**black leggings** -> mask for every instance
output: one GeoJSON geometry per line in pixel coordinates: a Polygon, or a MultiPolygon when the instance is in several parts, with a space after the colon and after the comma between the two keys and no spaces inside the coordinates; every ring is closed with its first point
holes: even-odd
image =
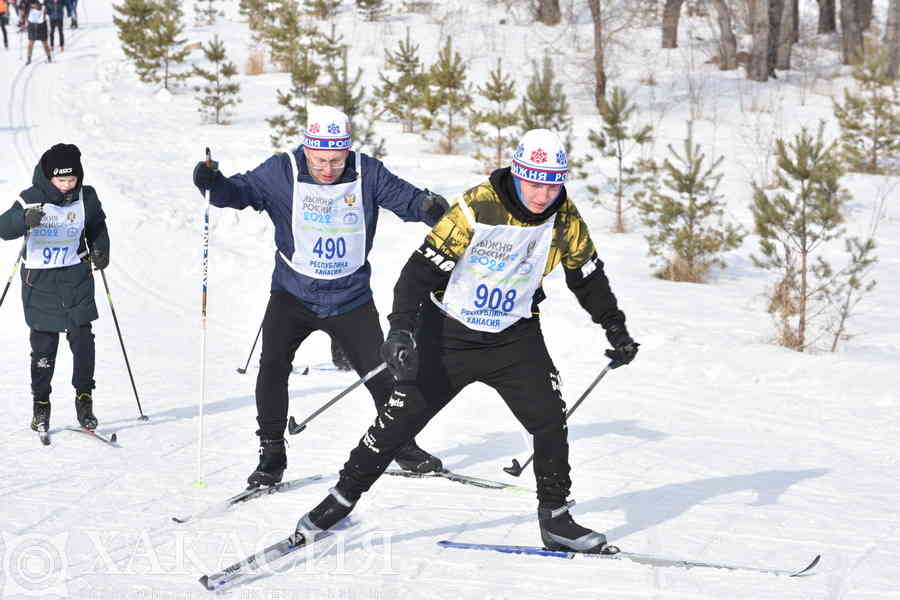
{"type": "Polygon", "coordinates": [[[388,405],[352,451],[340,474],[339,491],[353,502],[377,480],[391,461],[396,451],[411,439],[466,386],[475,382],[481,382],[495,389],[521,424],[534,436],[534,467],[539,501],[559,505],[567,498],[571,485],[564,401],[559,390],[559,375],[548,353],[537,319],[518,323],[523,335],[510,339],[500,334],[484,334],[482,342],[461,342],[444,330],[459,326],[426,301],[416,339],[419,356],[419,371],[415,382],[398,382],[388,405]]]}
{"type": "Polygon", "coordinates": [[[8,37],[6,28],[8,20],[8,14],[2,14],[0,17],[0,30],[2,30],[3,40],[4,46],[8,48],[8,37]]]}
{"type": "Polygon", "coordinates": [[[63,25],[64,23],[62,19],[57,20],[51,19],[50,22],[50,43],[52,47],[55,43],[54,38],[55,38],[54,33],[58,28],[59,36],[60,48],[64,48],[65,44],[63,29],[63,25]]]}
{"type": "MultiPolygon", "coordinates": [[[[59,339],[59,332],[45,332],[32,329],[30,333],[32,393],[35,401],[49,401],[52,389],[51,382],[55,368],[59,339]]],[[[77,394],[90,393],[94,389],[95,351],[94,337],[90,322],[78,328],[67,331],[67,339],[73,355],[73,367],[72,384],[77,394]]]]}
{"type": "MultiPolygon", "coordinates": [[[[320,317],[306,308],[300,301],[288,292],[272,291],[263,322],[261,360],[256,386],[257,419],[261,437],[269,439],[282,438],[286,427],[289,401],[288,382],[295,353],[303,341],[313,332],[319,330],[326,332],[343,348],[350,364],[361,378],[381,363],[380,348],[384,340],[377,310],[372,301],[348,313],[332,317],[320,317]]],[[[378,409],[385,405],[393,389],[393,381],[386,369],[366,383],[378,409]]]]}

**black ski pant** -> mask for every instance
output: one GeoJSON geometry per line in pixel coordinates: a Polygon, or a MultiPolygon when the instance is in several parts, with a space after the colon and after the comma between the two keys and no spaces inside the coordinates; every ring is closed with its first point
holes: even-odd
{"type": "MultiPolygon", "coordinates": [[[[381,364],[380,348],[384,340],[376,307],[372,301],[347,313],[331,317],[320,317],[308,309],[292,294],[282,291],[272,291],[263,322],[261,361],[256,386],[259,434],[262,439],[282,439],[286,428],[288,412],[288,380],[292,370],[292,362],[299,346],[314,331],[325,331],[343,348],[352,367],[361,377],[381,364]]],[[[366,383],[378,409],[388,401],[393,388],[393,380],[386,369],[366,383]]]]}
{"type": "MultiPolygon", "coordinates": [[[[51,382],[55,368],[59,341],[59,332],[45,332],[32,329],[30,333],[31,355],[31,384],[34,402],[48,402],[52,390],[51,382]]],[[[91,393],[95,386],[94,378],[95,364],[95,344],[91,324],[87,323],[79,328],[67,330],[66,336],[73,356],[73,366],[72,383],[77,395],[83,393],[91,393]]]]}
{"type": "Polygon", "coordinates": [[[65,43],[64,39],[63,26],[63,19],[50,19],[50,44],[52,48],[55,44],[55,30],[59,30],[59,38],[60,48],[64,48],[65,43]]]}
{"type": "Polygon", "coordinates": [[[498,334],[477,334],[472,341],[462,341],[447,334],[446,329],[463,327],[426,302],[416,336],[419,359],[419,370],[415,381],[398,381],[388,404],[351,453],[340,474],[338,489],[348,500],[355,501],[374,484],[389,464],[397,449],[415,437],[434,416],[467,385],[479,381],[496,390],[518,420],[534,438],[534,471],[537,482],[537,495],[540,502],[558,506],[565,502],[571,486],[564,401],[559,390],[559,375],[548,353],[537,318],[519,322],[517,335],[504,337],[505,332],[498,334]]]}

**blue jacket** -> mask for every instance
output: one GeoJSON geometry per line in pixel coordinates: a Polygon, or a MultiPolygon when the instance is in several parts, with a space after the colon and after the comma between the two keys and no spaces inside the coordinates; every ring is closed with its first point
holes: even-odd
{"type": "MultiPolygon", "coordinates": [[[[222,176],[210,190],[210,201],[213,206],[234,208],[240,210],[249,206],[258,211],[266,211],[275,225],[275,241],[277,249],[287,257],[292,257],[294,252],[294,238],[292,230],[292,209],[294,182],[290,177],[291,165],[287,154],[276,154],[251,171],[226,178],[222,176]]],[[[368,261],[354,273],[338,279],[317,279],[302,275],[292,268],[276,253],[271,289],[287,291],[296,297],[309,309],[322,318],[348,313],[373,299],[370,284],[371,268],[368,261]]],[[[421,205],[425,192],[391,173],[380,160],[361,154],[363,174],[363,203],[366,221],[366,257],[370,252],[376,229],[379,207],[387,208],[405,221],[424,222],[433,227],[437,220],[429,217],[421,205]]],[[[302,147],[293,151],[300,173],[293,176],[306,183],[316,183],[308,171],[302,147]]],[[[356,181],[355,153],[350,151],[342,176],[337,183],[356,181]]]]}
{"type": "Polygon", "coordinates": [[[61,20],[64,18],[67,7],[67,0],[45,0],[45,6],[49,19],[54,20],[61,20]]]}

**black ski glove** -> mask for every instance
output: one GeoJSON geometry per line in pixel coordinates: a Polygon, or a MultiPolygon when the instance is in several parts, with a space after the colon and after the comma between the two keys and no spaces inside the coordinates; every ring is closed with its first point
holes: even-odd
{"type": "Polygon", "coordinates": [[[410,331],[401,329],[391,329],[381,348],[381,355],[391,373],[397,381],[410,381],[415,380],[418,370],[418,356],[414,337],[410,331]]]}
{"type": "Polygon", "coordinates": [[[630,337],[624,323],[615,322],[606,328],[606,335],[608,340],[613,349],[605,351],[605,355],[615,363],[612,366],[613,369],[629,364],[635,357],[638,351],[639,344],[630,337]]]}
{"type": "Polygon", "coordinates": [[[211,161],[209,166],[206,161],[201,161],[197,163],[193,172],[193,183],[202,191],[210,190],[222,175],[218,169],[218,165],[217,161],[211,161]]]}
{"type": "Polygon", "coordinates": [[[109,263],[109,254],[105,253],[98,249],[93,249],[91,252],[91,262],[93,263],[95,270],[102,270],[108,267],[109,263]]]}
{"type": "Polygon", "coordinates": [[[425,194],[422,200],[422,206],[426,214],[426,223],[430,226],[434,226],[446,212],[449,208],[449,203],[443,196],[434,193],[426,189],[425,194]]]}
{"type": "Polygon", "coordinates": [[[40,208],[29,208],[24,211],[24,217],[26,229],[31,229],[40,226],[45,214],[40,208]]]}

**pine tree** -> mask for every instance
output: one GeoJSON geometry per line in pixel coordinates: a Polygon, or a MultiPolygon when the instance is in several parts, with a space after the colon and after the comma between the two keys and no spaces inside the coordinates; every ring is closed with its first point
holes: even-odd
{"type": "Polygon", "coordinates": [[[215,25],[217,16],[224,16],[224,13],[214,5],[221,0],[197,0],[195,7],[195,24],[199,26],[210,25],[215,25]]]}
{"type": "Polygon", "coordinates": [[[151,80],[163,83],[164,88],[169,89],[170,81],[174,83],[185,79],[191,75],[191,71],[177,71],[177,66],[184,62],[190,52],[185,46],[187,39],[182,37],[184,31],[183,20],[184,15],[179,0],[159,0],[156,5],[158,9],[150,25],[147,51],[144,58],[145,64],[144,68],[151,80]]]}
{"type": "Polygon", "coordinates": [[[333,70],[338,68],[337,64],[345,48],[344,40],[344,36],[337,32],[336,25],[332,23],[329,34],[324,34],[315,29],[311,35],[309,44],[317,56],[321,58],[324,63],[323,70],[333,70]]]}
{"type": "MultiPolygon", "coordinates": [[[[627,191],[640,181],[640,170],[637,163],[632,164],[625,161],[635,148],[640,147],[652,141],[652,126],[648,125],[633,127],[630,122],[634,116],[637,106],[630,101],[623,89],[617,87],[612,90],[611,99],[601,98],[599,108],[601,123],[601,131],[590,130],[588,138],[591,143],[601,156],[614,159],[616,163],[615,177],[606,177],[602,168],[578,173],[583,177],[589,177],[597,171],[611,182],[614,192],[614,202],[611,208],[615,214],[614,232],[623,233],[627,230],[625,213],[632,203],[631,199],[626,196],[627,191]]],[[[603,201],[600,188],[595,185],[587,184],[588,191],[596,196],[595,203],[610,207],[603,201]]],[[[584,160],[585,164],[592,162],[594,157],[587,155],[584,160]]]]}
{"type": "Polygon", "coordinates": [[[333,0],[304,0],[304,6],[303,10],[304,14],[320,20],[328,20],[334,18],[337,14],[340,7],[340,3],[333,0]]]}
{"type": "MultiPolygon", "coordinates": [[[[149,33],[152,21],[159,10],[151,0],[125,0],[121,5],[114,5],[113,9],[119,16],[113,16],[113,21],[117,29],[117,34],[121,42],[124,54],[136,64],[143,59],[147,52],[149,44],[149,33]]],[[[142,81],[148,82],[139,67],[138,72],[141,77],[142,81]]]]}
{"type": "Polygon", "coordinates": [[[483,162],[488,173],[494,170],[508,165],[511,158],[511,149],[515,146],[516,138],[508,131],[518,124],[518,116],[515,111],[508,109],[509,104],[516,98],[515,82],[508,73],[504,73],[502,67],[502,59],[497,58],[497,68],[489,73],[489,80],[477,90],[491,108],[483,111],[473,110],[470,115],[470,127],[473,139],[479,144],[486,146],[489,150],[486,154],[480,150],[473,157],[483,162]]]}
{"type": "Polygon", "coordinates": [[[434,101],[439,108],[437,118],[433,120],[433,126],[440,130],[441,140],[438,146],[443,153],[454,154],[458,142],[465,133],[465,127],[459,124],[461,120],[461,113],[471,105],[471,88],[466,82],[466,67],[461,56],[452,50],[452,39],[448,36],[445,45],[439,53],[438,60],[429,68],[429,81],[434,97],[434,101]]]}
{"type": "Polygon", "coordinates": [[[301,21],[296,0],[277,0],[272,21],[264,26],[262,34],[262,40],[269,49],[272,62],[282,70],[288,72],[293,72],[301,58],[317,39],[318,33],[314,27],[304,25],[301,21]]]}
{"type": "Polygon", "coordinates": [[[370,22],[383,20],[387,16],[388,10],[384,0],[355,0],[356,6],[359,11],[363,16],[365,20],[370,22]]]}
{"type": "Polygon", "coordinates": [[[526,132],[532,129],[543,128],[557,131],[565,144],[570,167],[579,167],[580,163],[574,160],[572,154],[572,119],[568,102],[561,82],[556,81],[552,62],[549,56],[545,56],[539,69],[537,62],[533,62],[533,75],[527,86],[525,95],[519,109],[521,126],[520,137],[526,132]]]}
{"type": "Polygon", "coordinates": [[[662,260],[660,275],[664,280],[703,282],[709,270],[713,265],[726,266],[720,255],[741,245],[744,235],[740,227],[724,222],[724,201],[718,190],[723,175],[719,171],[724,156],[710,162],[693,139],[691,122],[681,153],[668,146],[672,160],[665,159],[662,166],[662,186],[637,202],[644,223],[653,230],[645,236],[649,244],[649,254],[662,260]]]}
{"type": "Polygon", "coordinates": [[[864,57],[853,69],[852,74],[861,89],[858,95],[844,89],[844,104],[833,101],[834,112],[842,130],[841,139],[842,154],[850,170],[876,174],[881,172],[886,161],[896,160],[900,149],[900,82],[886,74],[887,57],[882,51],[864,57]]]}
{"type": "Polygon", "coordinates": [[[257,44],[263,42],[264,32],[268,25],[274,22],[275,11],[272,0],[240,0],[239,7],[239,13],[247,19],[249,27],[257,44]]]}
{"type": "Polygon", "coordinates": [[[182,20],[184,15],[178,0],[159,0],[155,2],[140,0],[126,0],[122,7],[114,7],[123,17],[117,20],[114,16],[125,54],[133,60],[139,77],[142,81],[149,83],[162,82],[165,88],[169,90],[170,84],[184,79],[190,76],[190,71],[177,71],[177,66],[184,62],[190,51],[185,48],[186,39],[181,37],[183,30],[182,20]]]}
{"type": "Polygon", "coordinates": [[[417,114],[423,104],[419,91],[423,86],[422,64],[418,56],[419,46],[411,43],[410,30],[407,26],[405,40],[398,41],[397,49],[393,52],[385,48],[385,67],[398,73],[395,80],[380,70],[379,75],[382,85],[374,89],[374,94],[378,101],[380,114],[386,112],[401,122],[403,133],[414,133],[418,121],[417,114]]]}
{"type": "Polygon", "coordinates": [[[353,132],[354,146],[365,150],[371,155],[377,158],[381,158],[386,154],[383,138],[377,138],[373,127],[371,115],[363,115],[365,104],[365,87],[359,85],[363,73],[361,68],[357,69],[356,74],[352,79],[349,75],[348,54],[348,47],[344,45],[341,49],[341,61],[339,65],[329,66],[326,71],[328,81],[314,92],[314,98],[316,103],[337,108],[346,114],[351,122],[351,131],[353,132]]]}
{"type": "Polygon", "coordinates": [[[831,308],[831,320],[826,328],[831,336],[830,352],[835,352],[840,341],[845,341],[851,337],[846,329],[856,307],[867,293],[871,292],[877,284],[876,280],[867,278],[878,259],[874,254],[876,245],[872,236],[864,240],[854,237],[845,240],[845,248],[849,258],[847,266],[832,279],[834,285],[825,287],[821,295],[823,299],[831,308]]]}
{"type": "Polygon", "coordinates": [[[209,42],[202,47],[206,60],[212,63],[213,70],[209,71],[194,65],[194,74],[206,80],[208,84],[201,86],[195,86],[195,91],[202,93],[197,97],[201,105],[199,109],[205,120],[216,124],[228,124],[227,117],[230,113],[229,107],[234,106],[241,101],[237,96],[240,91],[240,84],[230,80],[238,73],[234,64],[226,60],[226,52],[224,42],[217,35],[209,42]]]}
{"type": "Polygon", "coordinates": [[[307,49],[301,56],[291,73],[291,90],[287,93],[280,90],[276,90],[278,104],[284,109],[284,113],[266,120],[270,127],[274,130],[270,137],[273,147],[281,149],[294,140],[298,138],[306,123],[308,111],[308,102],[313,92],[320,73],[320,69],[311,50],[307,49]]]}
{"type": "Polygon", "coordinates": [[[758,267],[776,272],[779,279],[770,294],[768,311],[775,317],[779,330],[779,343],[794,350],[805,351],[811,346],[808,329],[812,299],[828,286],[832,268],[820,253],[823,245],[841,235],[842,209],[847,197],[838,183],[843,173],[835,145],[824,142],[822,122],[815,137],[804,128],[787,145],[781,138],[776,141],[777,168],[775,174],[776,190],[771,196],[762,188],[754,184],[754,196],[751,208],[762,257],[752,256],[753,261],[758,267]]]}

